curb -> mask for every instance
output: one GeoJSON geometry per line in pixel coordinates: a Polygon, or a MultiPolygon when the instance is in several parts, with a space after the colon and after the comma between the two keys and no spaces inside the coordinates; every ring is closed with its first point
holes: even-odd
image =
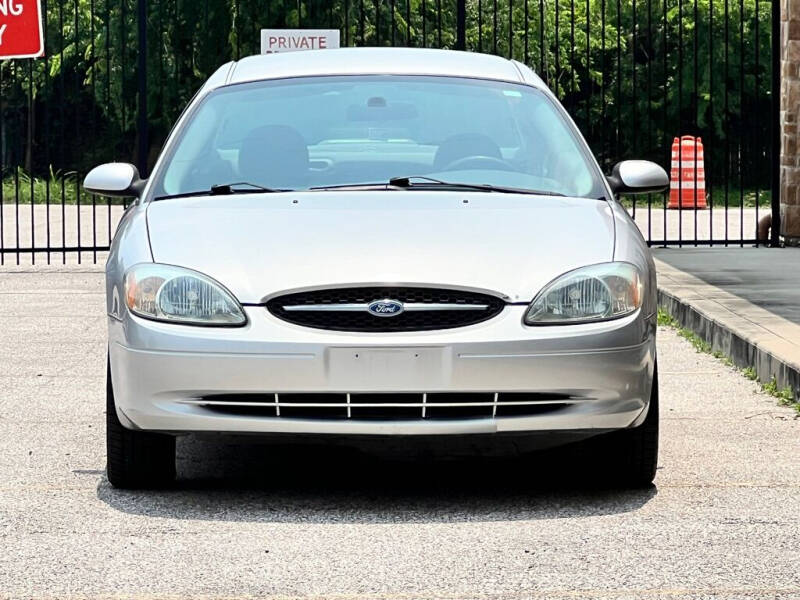
{"type": "Polygon", "coordinates": [[[711,345],[712,351],[718,351],[730,358],[734,365],[740,368],[753,367],[761,383],[767,383],[774,378],[779,388],[792,388],[795,402],[800,401],[800,366],[763,348],[753,339],[736,331],[734,327],[716,320],[707,313],[675,295],[659,287],[658,292],[658,305],[676,319],[680,326],[690,330],[711,345]]]}

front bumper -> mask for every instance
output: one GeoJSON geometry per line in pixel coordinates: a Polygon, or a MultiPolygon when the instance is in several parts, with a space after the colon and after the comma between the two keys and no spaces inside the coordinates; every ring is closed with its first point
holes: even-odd
{"type": "Polygon", "coordinates": [[[276,319],[262,306],[246,306],[248,325],[231,329],[186,326],[146,321],[126,313],[121,321],[109,317],[109,350],[115,399],[120,420],[130,428],[171,432],[270,433],[364,435],[447,435],[507,432],[598,432],[634,426],[645,417],[650,395],[655,359],[655,323],[638,312],[620,320],[585,325],[530,327],[521,324],[525,306],[509,304],[500,315],[483,323],[457,329],[414,333],[362,334],[317,330],[292,325],[276,319]],[[457,419],[360,420],[353,418],[334,420],[225,414],[188,402],[213,395],[313,393],[321,392],[364,393],[529,392],[568,396],[581,399],[557,411],[533,416],[457,419]]]}

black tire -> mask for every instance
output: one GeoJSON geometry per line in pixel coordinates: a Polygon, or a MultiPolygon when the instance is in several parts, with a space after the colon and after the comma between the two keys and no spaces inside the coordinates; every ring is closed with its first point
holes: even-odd
{"type": "Polygon", "coordinates": [[[628,488],[640,488],[649,487],[655,478],[658,460],[659,418],[659,399],[657,365],[653,379],[650,401],[646,418],[639,426],[605,435],[597,440],[601,445],[599,454],[604,462],[603,474],[607,476],[609,483],[628,488]]]}
{"type": "Polygon", "coordinates": [[[127,429],[121,424],[116,411],[109,363],[107,369],[106,396],[107,478],[114,487],[128,489],[151,488],[160,488],[169,486],[174,482],[176,474],[175,461],[175,438],[170,435],[146,432],[127,429]]]}

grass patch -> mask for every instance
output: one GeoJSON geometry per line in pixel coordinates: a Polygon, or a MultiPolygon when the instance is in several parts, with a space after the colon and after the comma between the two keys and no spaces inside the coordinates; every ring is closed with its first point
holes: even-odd
{"type": "Polygon", "coordinates": [[[778,399],[780,405],[794,408],[797,413],[800,414],[800,402],[795,402],[793,393],[790,387],[779,389],[775,377],[773,377],[770,381],[761,385],[763,391],[778,399]]]}
{"type": "Polygon", "coordinates": [[[657,325],[675,328],[679,336],[690,342],[697,352],[710,354],[715,358],[721,360],[725,365],[738,370],[743,376],[752,381],[758,382],[763,392],[777,399],[779,405],[793,408],[800,416],[800,402],[795,402],[792,388],[779,388],[774,375],[769,382],[761,383],[755,368],[751,366],[741,369],[735,366],[730,357],[718,350],[712,351],[711,345],[689,329],[681,327],[678,321],[667,311],[659,306],[657,317],[657,325]]]}
{"type": "Polygon", "coordinates": [[[748,379],[755,381],[758,379],[757,373],[753,367],[748,367],[742,370],[742,374],[748,379]]]}
{"type": "MultiPolygon", "coordinates": [[[[746,207],[752,208],[756,206],[756,198],[757,196],[759,208],[771,206],[771,191],[762,189],[747,189],[741,190],[737,188],[728,188],[727,203],[728,207],[740,207],[742,204],[746,207]]],[[[724,208],[726,204],[725,201],[725,190],[723,185],[719,187],[712,187],[709,195],[709,199],[714,208],[724,208]]]]}
{"type": "Polygon", "coordinates": [[[657,314],[657,324],[660,326],[666,326],[670,327],[679,328],[679,324],[677,320],[670,314],[660,307],[659,306],[657,314]]]}
{"type": "Polygon", "coordinates": [[[726,355],[717,349],[716,351],[711,352],[713,357],[719,360],[724,364],[729,367],[735,367],[733,361],[726,355]]]}
{"type": "MultiPolygon", "coordinates": [[[[715,209],[726,208],[738,208],[743,205],[747,208],[755,208],[757,199],[759,208],[769,209],[771,205],[771,190],[764,190],[729,188],[727,192],[727,201],[724,187],[712,187],[707,196],[707,204],[715,209]]],[[[650,198],[653,210],[663,210],[664,203],[669,198],[660,194],[650,194],[650,198]]],[[[636,198],[637,211],[641,209],[646,210],[648,203],[648,195],[643,195],[636,198]]],[[[622,196],[619,201],[626,209],[631,209],[634,204],[634,196],[622,196]]],[[[683,210],[691,210],[689,207],[683,210]]]]}
{"type": "Polygon", "coordinates": [[[678,335],[690,342],[697,352],[706,353],[710,354],[712,349],[711,345],[696,334],[690,330],[683,328],[677,328],[678,335]]]}
{"type": "MultiPolygon", "coordinates": [[[[51,169],[46,177],[33,176],[18,168],[14,170],[7,170],[3,173],[1,189],[0,203],[5,204],[47,204],[61,204],[72,205],[77,204],[79,199],[82,204],[91,204],[93,197],[82,188],[82,179],[76,171],[62,172],[51,169]]],[[[94,196],[96,202],[105,204],[109,204],[109,198],[94,196]]],[[[123,198],[111,198],[110,204],[123,204],[123,198]]]]}

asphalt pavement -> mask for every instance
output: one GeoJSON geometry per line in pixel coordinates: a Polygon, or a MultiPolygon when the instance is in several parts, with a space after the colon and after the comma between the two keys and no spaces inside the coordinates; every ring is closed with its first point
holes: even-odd
{"type": "Polygon", "coordinates": [[[94,269],[35,270],[30,268],[0,270],[0,598],[392,598],[800,598],[800,419],[734,370],[694,349],[670,329],[659,329],[663,451],[654,488],[631,492],[582,484],[554,455],[542,455],[539,461],[399,461],[313,447],[279,447],[186,439],[178,444],[178,489],[160,492],[116,491],[105,481],[104,428],[105,322],[101,273],[94,269]]]}

